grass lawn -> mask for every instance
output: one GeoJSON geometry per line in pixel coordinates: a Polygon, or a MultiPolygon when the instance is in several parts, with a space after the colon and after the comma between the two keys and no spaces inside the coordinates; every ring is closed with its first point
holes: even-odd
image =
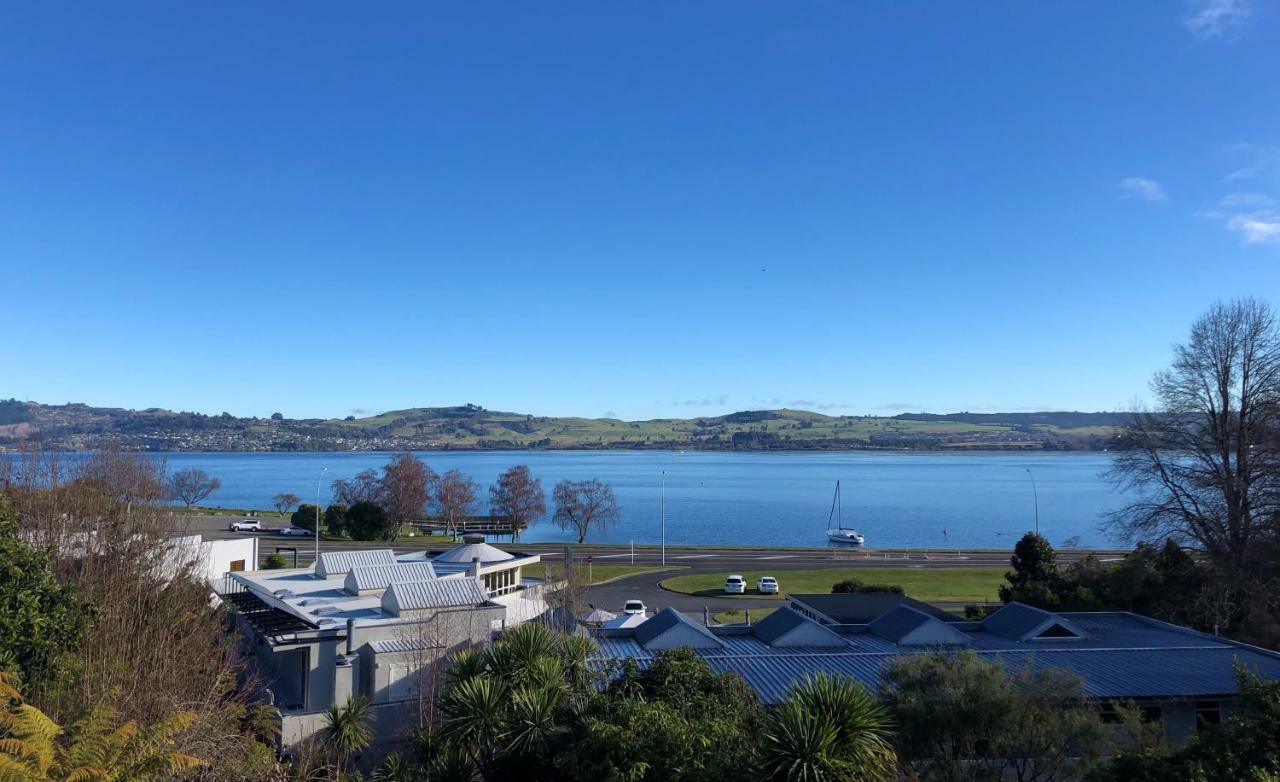
{"type": "MultiPolygon", "coordinates": [[[[687,569],[683,567],[666,567],[647,565],[593,564],[589,570],[592,585],[627,576],[655,572],[663,572],[680,569],[687,569]]],[[[552,579],[558,579],[563,577],[563,564],[556,563],[547,565],[552,579]]],[[[588,568],[586,564],[578,562],[575,567],[579,577],[584,579],[588,574],[588,568]]],[[[541,566],[535,566],[526,570],[529,576],[539,579],[542,575],[541,566]]]]}
{"type": "MultiPolygon", "coordinates": [[[[729,609],[729,610],[718,612],[712,615],[713,620],[721,624],[741,624],[745,619],[745,612],[737,609],[729,609]]],[[[751,610],[751,618],[753,623],[760,621],[777,609],[771,608],[756,608],[751,610]]]]}
{"type": "MultiPolygon", "coordinates": [[[[775,596],[762,596],[754,592],[754,583],[760,575],[776,576],[783,593],[829,593],[833,584],[847,578],[857,578],[866,583],[885,584],[901,586],[909,596],[927,602],[994,602],[998,600],[997,589],[1002,582],[1005,568],[953,568],[939,569],[911,568],[846,567],[810,570],[747,571],[742,573],[750,588],[747,596],[755,598],[775,596]]],[[[698,596],[740,597],[723,593],[723,586],[727,573],[678,575],[662,581],[662,585],[671,590],[698,596]]]]}

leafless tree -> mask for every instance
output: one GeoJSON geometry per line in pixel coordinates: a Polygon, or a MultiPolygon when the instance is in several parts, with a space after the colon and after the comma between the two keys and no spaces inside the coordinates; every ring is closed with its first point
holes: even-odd
{"type": "Polygon", "coordinates": [[[596,479],[580,481],[562,481],[556,484],[553,494],[556,508],[553,520],[563,530],[571,530],[577,534],[579,544],[583,543],[591,530],[602,531],[618,521],[618,505],[611,486],[596,479]]]}
{"type": "Polygon", "coordinates": [[[167,485],[172,497],[183,502],[187,508],[191,508],[195,505],[209,496],[221,486],[220,480],[211,476],[203,470],[198,468],[187,468],[174,473],[168,478],[167,485]]]}
{"type": "Polygon", "coordinates": [[[399,534],[400,526],[409,521],[421,518],[425,512],[425,507],[431,496],[430,488],[436,479],[435,473],[420,460],[406,452],[396,455],[383,469],[383,475],[378,494],[379,502],[392,522],[389,526],[391,539],[399,534]]]}
{"type": "Polygon", "coordinates": [[[290,493],[278,493],[273,499],[273,505],[277,511],[282,515],[298,505],[302,501],[298,495],[290,493]]]}
{"type": "Polygon", "coordinates": [[[511,518],[516,536],[546,514],[545,496],[539,479],[533,477],[528,467],[524,465],[517,465],[505,471],[489,489],[491,513],[496,516],[505,516],[511,518]]]}
{"type": "Polygon", "coordinates": [[[1188,342],[1176,346],[1173,365],[1155,376],[1151,385],[1158,407],[1133,414],[1124,429],[1110,476],[1140,499],[1109,517],[1111,528],[1132,538],[1160,539],[1172,538],[1203,550],[1224,578],[1239,589],[1241,580],[1277,543],[1277,514],[1280,509],[1280,330],[1271,307],[1253,298],[1217,304],[1193,324],[1188,342]]]}
{"type": "Polygon", "coordinates": [[[381,482],[376,471],[372,469],[365,469],[356,474],[351,480],[337,479],[333,481],[331,489],[336,502],[350,507],[360,502],[379,502],[379,493],[381,489],[381,482]]]}
{"type": "Polygon", "coordinates": [[[433,495],[433,505],[438,515],[444,518],[447,528],[456,534],[466,516],[470,515],[474,509],[479,489],[478,484],[467,475],[455,469],[451,469],[438,478],[435,484],[433,495]]]}
{"type": "Polygon", "coordinates": [[[89,705],[113,698],[124,717],[150,723],[180,708],[196,710],[202,730],[198,739],[206,746],[230,747],[241,731],[233,718],[227,725],[228,707],[244,700],[253,684],[236,685],[242,669],[228,652],[224,611],[212,607],[198,539],[181,536],[180,522],[168,506],[164,461],[139,454],[100,452],[85,459],[65,459],[56,454],[22,454],[4,492],[17,512],[19,524],[28,537],[55,552],[54,576],[71,586],[93,613],[80,646],[71,651],[78,663],[59,681],[31,682],[30,697],[45,711],[60,718],[79,713],[89,705]]]}

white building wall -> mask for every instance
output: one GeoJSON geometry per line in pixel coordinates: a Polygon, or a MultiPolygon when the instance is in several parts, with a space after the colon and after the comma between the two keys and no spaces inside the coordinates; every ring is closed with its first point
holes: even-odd
{"type": "Polygon", "coordinates": [[[207,579],[221,578],[234,569],[250,571],[258,569],[259,543],[258,538],[242,538],[238,539],[226,539],[206,540],[201,543],[201,557],[207,579]],[[232,568],[233,564],[242,565],[238,568],[232,568]]]}

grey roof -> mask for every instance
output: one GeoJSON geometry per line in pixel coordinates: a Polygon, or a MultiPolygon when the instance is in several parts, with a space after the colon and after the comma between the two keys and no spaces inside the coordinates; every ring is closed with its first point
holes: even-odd
{"type": "MultiPolygon", "coordinates": [[[[1280,654],[1128,613],[1112,612],[1049,615],[1082,634],[1080,638],[1035,638],[1024,642],[989,630],[980,624],[958,622],[945,626],[968,637],[976,655],[1011,669],[1029,666],[1037,670],[1054,669],[1081,678],[1086,696],[1099,699],[1216,698],[1237,693],[1234,668],[1237,662],[1268,680],[1280,680],[1280,654]]],[[[715,671],[739,673],[766,703],[778,703],[803,676],[819,673],[850,676],[872,689],[878,688],[882,675],[895,660],[928,651],[922,647],[898,645],[864,628],[842,628],[846,648],[777,647],[737,627],[717,630],[720,643],[694,649],[715,671]]],[[[597,638],[600,659],[633,658],[643,667],[662,649],[650,647],[634,636],[608,634],[597,638]]],[[[676,621],[668,617],[666,624],[673,628],[676,621]]]]}
{"type": "Polygon", "coordinates": [[[787,594],[787,601],[824,615],[837,624],[866,624],[898,605],[907,605],[944,621],[956,621],[956,617],[940,609],[902,594],[887,593],[823,594],[787,594]]]}
{"type": "Polygon", "coordinates": [[[1026,641],[1040,636],[1055,625],[1078,637],[1083,637],[1084,633],[1068,620],[1059,615],[1020,603],[1014,602],[1006,605],[980,622],[983,629],[1004,637],[1020,641],[1026,641]]]}
{"type": "Polygon", "coordinates": [[[464,543],[433,558],[434,562],[469,565],[474,559],[478,559],[482,564],[510,560],[515,558],[513,555],[486,543],[464,543]]]}
{"type": "Polygon", "coordinates": [[[437,578],[435,571],[430,562],[419,562],[417,563],[400,563],[388,565],[360,566],[354,567],[348,572],[344,587],[345,591],[351,594],[358,594],[362,592],[385,590],[391,583],[423,581],[437,578]]]}
{"type": "Polygon", "coordinates": [[[757,638],[771,646],[777,647],[786,646],[825,647],[848,646],[847,641],[829,629],[806,617],[788,606],[784,606],[751,626],[751,632],[757,638]]]}
{"type": "Polygon", "coordinates": [[[867,624],[867,629],[876,635],[897,645],[967,645],[971,643],[969,636],[932,616],[907,605],[899,605],[867,624]]]}
{"type": "Polygon", "coordinates": [[[397,562],[394,553],[391,549],[373,549],[371,550],[359,550],[328,552],[321,552],[316,565],[316,575],[322,578],[326,578],[346,573],[354,567],[384,565],[391,565],[397,562]]]}
{"type": "Polygon", "coordinates": [[[481,605],[488,601],[487,593],[479,578],[444,578],[427,581],[390,584],[382,596],[382,608],[388,614],[399,616],[403,611],[481,605]]]}
{"type": "Polygon", "coordinates": [[[387,639],[373,642],[369,645],[376,654],[403,653],[436,649],[442,648],[442,644],[437,643],[429,638],[422,638],[409,637],[401,638],[387,639]]]}
{"type": "Polygon", "coordinates": [[[679,612],[668,607],[636,627],[634,632],[636,641],[646,650],[670,649],[684,647],[697,649],[722,647],[723,643],[707,628],[691,620],[679,612]]]}

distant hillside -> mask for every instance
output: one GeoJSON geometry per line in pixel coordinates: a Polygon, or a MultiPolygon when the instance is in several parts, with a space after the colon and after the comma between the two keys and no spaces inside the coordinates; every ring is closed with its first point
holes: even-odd
{"type": "Polygon", "coordinates": [[[1096,450],[1108,447],[1121,415],[1112,413],[906,414],[892,417],[836,416],[787,409],[746,411],[711,417],[639,421],[543,416],[487,410],[476,405],[400,410],[363,418],[329,419],[252,418],[150,409],[138,411],[78,404],[52,405],[0,400],[0,449],[36,444],[48,448],[80,450],[111,446],[134,450],[182,451],[480,450],[491,449],[663,449],[764,450],[930,449],[1096,450]]]}

